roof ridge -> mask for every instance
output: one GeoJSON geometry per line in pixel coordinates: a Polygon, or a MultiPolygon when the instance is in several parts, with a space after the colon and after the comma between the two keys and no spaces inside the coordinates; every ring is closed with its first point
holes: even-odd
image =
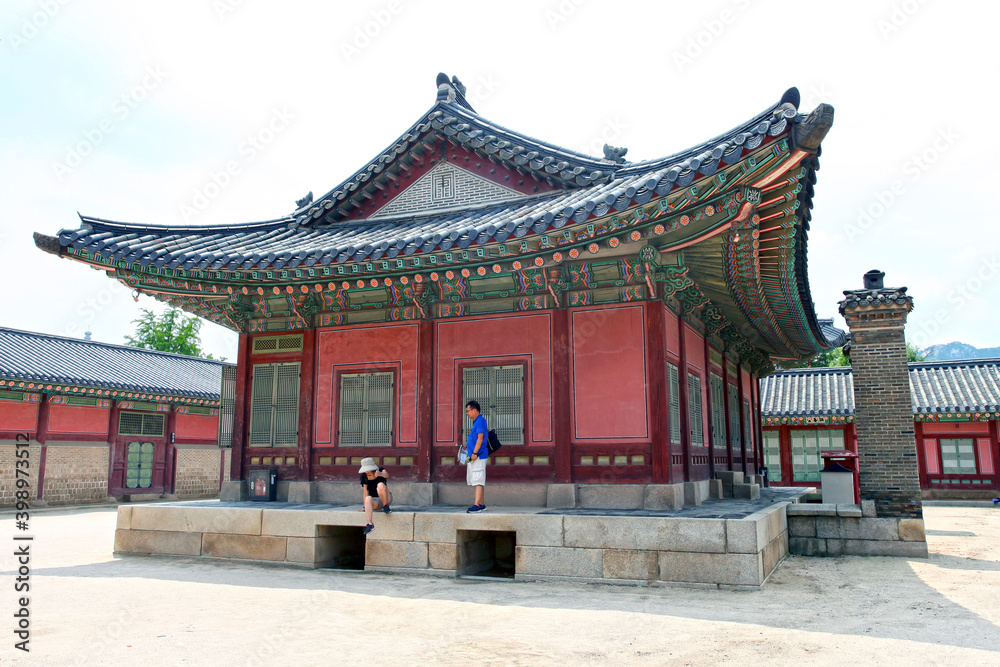
{"type": "Polygon", "coordinates": [[[950,360],[928,360],[912,362],[908,362],[909,368],[942,367],[973,366],[1000,365],[1000,357],[989,357],[987,358],[964,359],[950,360]]]}
{"type": "Polygon", "coordinates": [[[52,334],[22,330],[0,325],[0,333],[9,333],[38,338],[44,338],[98,347],[119,349],[157,356],[185,359],[223,366],[235,366],[236,364],[230,362],[174,353],[152,350],[131,346],[92,340],[87,340],[52,334]]]}

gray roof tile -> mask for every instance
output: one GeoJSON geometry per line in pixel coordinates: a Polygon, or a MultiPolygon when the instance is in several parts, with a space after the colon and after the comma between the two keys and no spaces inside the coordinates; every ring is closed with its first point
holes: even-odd
{"type": "Polygon", "coordinates": [[[89,387],[195,398],[216,401],[220,399],[222,367],[228,363],[93,341],[89,341],[0,327],[0,379],[67,384],[89,387]]]}
{"type": "MultiPolygon", "coordinates": [[[[1000,359],[977,359],[973,360],[917,362],[909,363],[909,373],[912,407],[915,414],[982,413],[1000,411],[1000,359]]],[[[851,367],[797,369],[773,374],[763,379],[761,384],[762,412],[763,417],[799,417],[855,414],[851,367]]]]}

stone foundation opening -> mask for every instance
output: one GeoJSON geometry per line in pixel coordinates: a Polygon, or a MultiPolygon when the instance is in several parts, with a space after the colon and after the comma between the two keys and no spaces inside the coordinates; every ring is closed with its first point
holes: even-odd
{"type": "Polygon", "coordinates": [[[459,530],[457,533],[458,561],[457,575],[506,579],[513,579],[515,574],[515,558],[516,532],[474,530],[459,530]]]}
{"type": "Polygon", "coordinates": [[[343,526],[330,526],[318,525],[317,530],[316,547],[316,567],[346,570],[363,570],[365,566],[365,548],[366,542],[363,527],[343,526]]]}

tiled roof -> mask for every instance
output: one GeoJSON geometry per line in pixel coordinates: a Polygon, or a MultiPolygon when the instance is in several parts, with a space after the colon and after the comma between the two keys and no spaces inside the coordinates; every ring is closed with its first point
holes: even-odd
{"type": "MultiPolygon", "coordinates": [[[[912,405],[915,414],[983,413],[1000,411],[1000,359],[975,359],[977,360],[913,362],[908,365],[912,405]]],[[[834,368],[806,368],[775,373],[763,379],[761,385],[762,413],[763,417],[796,417],[855,414],[851,367],[834,368]]]]}
{"type": "Polygon", "coordinates": [[[854,414],[854,400],[851,368],[846,366],[833,368],[806,368],[774,373],[761,380],[761,411],[763,417],[797,416],[833,416],[854,414]]]}
{"type": "Polygon", "coordinates": [[[920,414],[966,412],[984,412],[1000,410],[1000,359],[975,359],[977,360],[918,362],[909,364],[910,385],[914,412],[920,414]]]}
{"type": "MultiPolygon", "coordinates": [[[[797,112],[798,93],[790,91],[780,101],[746,123],[698,146],[662,159],[635,163],[618,163],[582,155],[520,135],[488,121],[457,102],[440,101],[389,149],[328,193],[285,218],[262,222],[223,226],[162,226],[115,222],[81,215],[81,228],[60,231],[57,243],[103,257],[148,266],[188,269],[230,269],[305,267],[384,258],[503,241],[549,230],[640,205],[740,160],[745,150],[751,150],[807,118],[797,112]],[[345,198],[368,187],[371,180],[429,132],[440,132],[463,147],[509,166],[538,173],[563,189],[492,205],[469,206],[452,213],[339,221],[338,205],[345,198]]],[[[809,193],[804,193],[804,208],[811,206],[809,193]]]]}
{"type": "Polygon", "coordinates": [[[104,343],[23,331],[0,327],[0,379],[30,382],[57,383],[77,386],[195,398],[216,401],[220,399],[222,370],[223,362],[104,343]]]}

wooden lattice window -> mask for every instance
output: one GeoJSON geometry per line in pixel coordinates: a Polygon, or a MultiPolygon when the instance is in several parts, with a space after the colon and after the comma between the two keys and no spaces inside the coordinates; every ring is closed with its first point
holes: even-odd
{"type": "Polygon", "coordinates": [[[742,440],[740,420],[740,405],[737,387],[730,383],[728,387],[729,401],[729,430],[732,440],[733,450],[740,450],[742,446],[742,440]]]}
{"type": "Polygon", "coordinates": [[[347,447],[393,446],[393,390],[394,380],[392,372],[377,372],[379,373],[347,374],[341,375],[339,445],[347,447]]]}
{"type": "Polygon", "coordinates": [[[764,460],[763,465],[768,468],[768,476],[770,483],[779,484],[782,478],[779,432],[771,430],[763,432],[764,440],[763,444],[764,454],[764,460]]]}
{"type": "Polygon", "coordinates": [[[219,428],[218,443],[221,448],[228,448],[232,446],[232,433],[235,409],[235,390],[237,374],[236,366],[225,366],[222,368],[221,399],[218,424],[219,428]]]}
{"type": "Polygon", "coordinates": [[[712,446],[722,448],[726,446],[726,423],[724,385],[721,377],[711,372],[710,378],[712,433],[712,446]]]}
{"type": "Polygon", "coordinates": [[[791,448],[793,480],[799,482],[809,482],[820,481],[820,472],[823,467],[820,452],[826,450],[844,450],[844,435],[842,430],[828,430],[792,429],[791,434],[791,448]]]}
{"type": "MultiPolygon", "coordinates": [[[[463,395],[462,408],[468,401],[475,400],[480,404],[489,428],[494,429],[501,443],[519,445],[524,443],[524,367],[520,365],[508,366],[476,367],[464,368],[462,381],[463,395]]],[[[466,414],[463,420],[463,443],[467,438],[473,424],[466,414]]]]}
{"type": "Polygon", "coordinates": [[[125,487],[130,489],[137,488],[149,488],[152,483],[152,472],[155,448],[153,443],[148,443],[131,442],[128,446],[125,487]]]}
{"type": "Polygon", "coordinates": [[[126,436],[149,436],[160,437],[164,436],[165,415],[161,413],[146,413],[122,411],[119,415],[119,423],[118,434],[126,436]]]}
{"type": "Polygon", "coordinates": [[[253,366],[249,447],[271,447],[294,446],[298,445],[298,407],[300,363],[259,364],[253,366]]]}
{"type": "Polygon", "coordinates": [[[673,444],[681,444],[682,440],[680,413],[679,380],[679,374],[678,369],[675,365],[668,363],[667,366],[668,371],[669,393],[669,424],[670,442],[673,444]]]}
{"type": "Polygon", "coordinates": [[[269,354],[299,351],[303,349],[303,334],[293,334],[292,335],[262,336],[254,338],[252,344],[252,354],[269,354]]]}
{"type": "Polygon", "coordinates": [[[939,444],[941,453],[942,469],[942,474],[977,474],[977,470],[973,439],[961,438],[963,439],[940,439],[939,444]]]}
{"type": "Polygon", "coordinates": [[[691,445],[700,446],[704,444],[704,430],[702,418],[702,401],[700,377],[698,375],[688,374],[688,390],[689,414],[691,445]]]}

